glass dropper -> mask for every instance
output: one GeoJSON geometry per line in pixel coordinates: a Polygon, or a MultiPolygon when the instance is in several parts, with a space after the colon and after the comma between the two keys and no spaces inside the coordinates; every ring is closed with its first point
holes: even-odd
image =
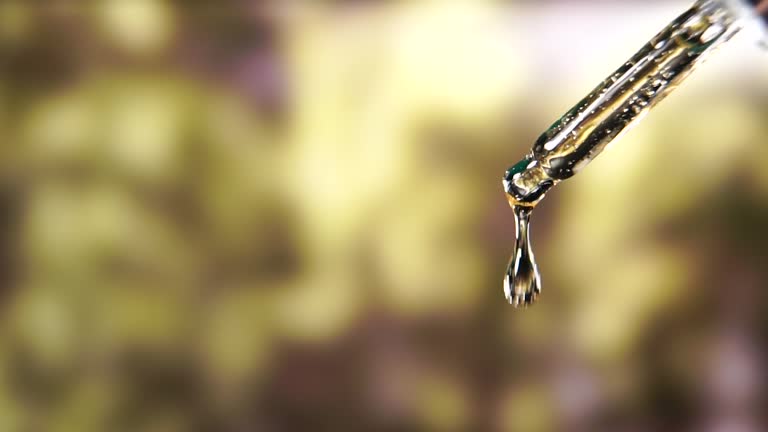
{"type": "Polygon", "coordinates": [[[538,271],[528,240],[528,222],[531,211],[552,187],[576,174],[585,167],[611,143],[635,126],[653,107],[676,88],[700,64],[714,51],[746,27],[759,25],[764,43],[767,39],[768,0],[699,0],[689,9],[674,20],[625,63],[543,133],[523,160],[511,167],[504,176],[503,183],[510,205],[514,208],[518,231],[518,240],[515,254],[510,262],[504,282],[505,294],[509,302],[515,305],[527,305],[535,301],[541,289],[538,271]]]}

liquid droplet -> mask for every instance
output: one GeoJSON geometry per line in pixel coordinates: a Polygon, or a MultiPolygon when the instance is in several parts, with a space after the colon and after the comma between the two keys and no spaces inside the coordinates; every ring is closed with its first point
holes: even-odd
{"type": "Polygon", "coordinates": [[[514,211],[516,222],[516,245],[513,257],[510,261],[504,281],[504,291],[508,302],[516,307],[530,305],[536,300],[541,291],[540,274],[531,248],[529,231],[530,217],[533,207],[515,206],[514,211]]]}

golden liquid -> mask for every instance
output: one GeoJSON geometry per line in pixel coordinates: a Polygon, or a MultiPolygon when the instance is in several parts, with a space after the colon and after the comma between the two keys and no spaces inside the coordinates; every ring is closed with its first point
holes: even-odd
{"type": "Polygon", "coordinates": [[[541,289],[539,272],[531,249],[528,232],[531,211],[553,186],[575,175],[603,151],[609,143],[620,137],[646,115],[648,111],[679,85],[710,52],[737,33],[742,27],[730,10],[715,0],[705,0],[699,2],[672,22],[627,62],[543,133],[525,158],[506,172],[503,182],[509,203],[514,209],[518,235],[516,249],[504,280],[505,293],[509,302],[515,306],[531,304],[538,296],[541,289]]]}
{"type": "Polygon", "coordinates": [[[533,303],[538,296],[541,290],[540,276],[530,243],[529,224],[532,207],[516,206],[514,210],[516,223],[516,234],[517,238],[515,252],[508,267],[504,282],[504,290],[507,300],[516,307],[533,303]]]}

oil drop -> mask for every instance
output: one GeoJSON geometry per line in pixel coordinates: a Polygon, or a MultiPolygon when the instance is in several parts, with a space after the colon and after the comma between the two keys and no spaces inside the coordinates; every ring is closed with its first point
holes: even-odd
{"type": "Polygon", "coordinates": [[[530,242],[529,226],[532,207],[522,206],[515,206],[514,211],[516,226],[516,245],[514,254],[510,261],[504,281],[504,292],[509,303],[515,306],[528,306],[536,300],[541,290],[540,276],[530,242]]]}

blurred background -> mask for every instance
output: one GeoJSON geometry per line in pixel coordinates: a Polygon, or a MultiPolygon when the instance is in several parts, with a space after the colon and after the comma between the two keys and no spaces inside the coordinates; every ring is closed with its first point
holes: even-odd
{"type": "Polygon", "coordinates": [[[634,130],[581,174],[553,191],[534,213],[532,233],[545,287],[538,304],[526,310],[512,310],[502,294],[502,277],[514,243],[514,223],[500,184],[505,169],[523,156],[542,131],[691,3],[684,1],[274,1],[165,2],[158,0],[1,0],[0,9],[0,431],[524,431],[760,431],[768,429],[765,382],[768,329],[768,56],[747,33],[737,36],[634,130]]]}

